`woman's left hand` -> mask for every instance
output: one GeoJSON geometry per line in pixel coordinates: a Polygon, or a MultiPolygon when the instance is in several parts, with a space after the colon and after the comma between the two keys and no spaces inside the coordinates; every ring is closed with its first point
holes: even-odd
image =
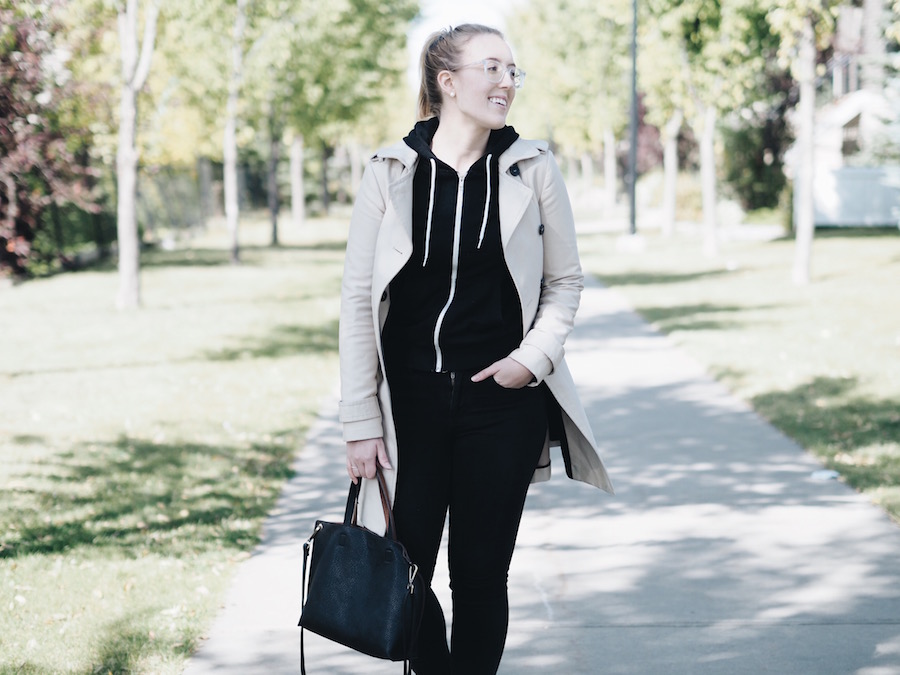
{"type": "Polygon", "coordinates": [[[494,363],[471,377],[472,382],[479,382],[491,377],[502,387],[510,389],[516,389],[524,387],[534,379],[534,374],[527,368],[510,357],[506,357],[494,363]]]}

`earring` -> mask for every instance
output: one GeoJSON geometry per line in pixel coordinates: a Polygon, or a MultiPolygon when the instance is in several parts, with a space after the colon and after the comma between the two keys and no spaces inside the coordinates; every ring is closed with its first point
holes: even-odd
{"type": "Polygon", "coordinates": [[[455,97],[455,92],[450,92],[450,96],[452,97],[455,97]]]}

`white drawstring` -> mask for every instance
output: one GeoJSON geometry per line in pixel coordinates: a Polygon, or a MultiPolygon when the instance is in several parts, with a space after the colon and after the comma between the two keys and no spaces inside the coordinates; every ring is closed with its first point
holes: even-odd
{"type": "Polygon", "coordinates": [[[486,228],[490,206],[491,192],[491,180],[490,163],[492,155],[488,153],[486,160],[486,185],[487,185],[484,209],[483,220],[481,227],[477,248],[480,250],[486,228]]]}
{"type": "Polygon", "coordinates": [[[431,169],[431,182],[429,203],[425,239],[425,251],[422,266],[426,266],[429,255],[433,213],[435,192],[436,170],[436,164],[434,158],[430,159],[431,169]]]}

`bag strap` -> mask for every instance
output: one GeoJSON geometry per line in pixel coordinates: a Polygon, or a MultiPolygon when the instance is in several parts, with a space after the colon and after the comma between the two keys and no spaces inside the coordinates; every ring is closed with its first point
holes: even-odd
{"type": "MultiPolygon", "coordinates": [[[[315,536],[319,530],[318,525],[313,534],[303,545],[303,559],[302,570],[301,593],[301,616],[302,610],[305,605],[306,582],[307,576],[307,563],[309,555],[311,541],[315,536]]],[[[304,629],[301,620],[300,624],[301,630],[300,638],[301,646],[301,675],[306,675],[305,659],[304,629]]]]}
{"type": "MultiPolygon", "coordinates": [[[[387,488],[386,480],[380,467],[376,468],[376,476],[384,517],[387,537],[397,542],[396,528],[387,488]]],[[[357,525],[358,500],[361,486],[364,479],[360,478],[355,484],[351,481],[345,510],[344,525],[357,525]]]]}
{"type": "Polygon", "coordinates": [[[395,521],[388,495],[388,490],[386,480],[380,467],[377,467],[376,474],[385,522],[386,528],[386,536],[394,541],[397,541],[395,521]]]}
{"type": "Polygon", "coordinates": [[[346,504],[344,519],[344,525],[355,525],[357,521],[357,515],[356,511],[361,484],[361,478],[355,484],[351,481],[346,504]]]}

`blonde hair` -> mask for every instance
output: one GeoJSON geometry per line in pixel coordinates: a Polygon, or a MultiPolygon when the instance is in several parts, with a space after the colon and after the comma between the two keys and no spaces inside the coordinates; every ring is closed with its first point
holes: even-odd
{"type": "Polygon", "coordinates": [[[468,41],[478,35],[495,35],[505,39],[501,31],[495,28],[479,24],[463,24],[453,28],[448,28],[432,33],[425,42],[420,58],[420,86],[418,98],[418,118],[422,120],[440,115],[442,100],[441,90],[437,80],[437,74],[444,70],[452,70],[459,65],[459,58],[468,41]]]}

